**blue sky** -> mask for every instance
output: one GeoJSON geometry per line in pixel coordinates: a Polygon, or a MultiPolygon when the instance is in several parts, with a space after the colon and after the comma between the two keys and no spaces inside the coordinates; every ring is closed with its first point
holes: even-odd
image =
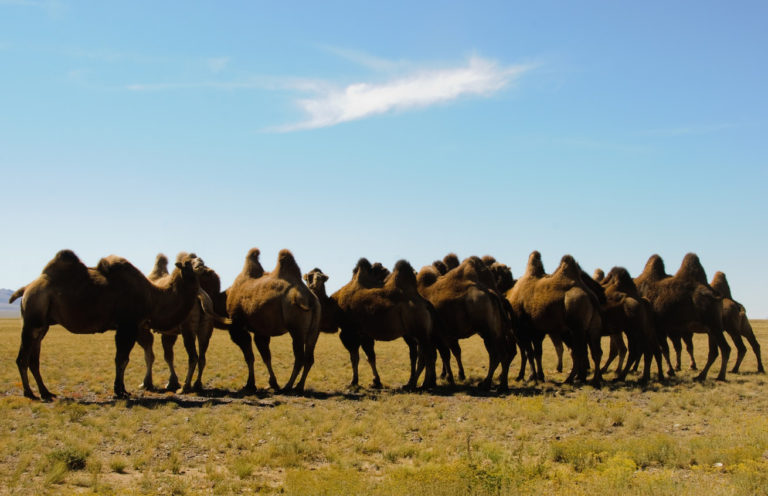
{"type": "Polygon", "coordinates": [[[15,288],[33,279],[58,249],[73,248],[89,266],[108,253],[121,254],[148,272],[157,252],[196,251],[230,284],[250,247],[260,246],[265,267],[272,267],[279,248],[291,248],[304,272],[317,265],[330,275],[329,290],[346,283],[359,256],[391,264],[403,257],[417,268],[453,250],[461,256],[491,253],[521,274],[530,251],[539,249],[550,272],[564,253],[572,253],[587,271],[623,264],[635,276],[652,253],[660,253],[672,274],[688,250],[698,252],[710,278],[717,269],[727,273],[734,294],[755,318],[768,318],[768,266],[765,258],[768,169],[768,66],[765,62],[767,5],[763,2],[495,2],[128,2],[0,0],[0,163],[6,212],[1,221],[4,243],[0,243],[0,286],[15,288]]]}

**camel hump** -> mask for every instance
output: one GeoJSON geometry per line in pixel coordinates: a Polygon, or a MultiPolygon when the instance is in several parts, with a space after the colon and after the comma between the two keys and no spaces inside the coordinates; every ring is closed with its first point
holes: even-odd
{"type": "Polygon", "coordinates": [[[446,267],[447,271],[449,271],[459,266],[460,265],[458,256],[454,253],[449,253],[444,257],[442,261],[446,267]]]}
{"type": "Polygon", "coordinates": [[[132,265],[125,258],[115,255],[110,255],[100,259],[96,267],[99,272],[106,276],[114,273],[117,271],[123,270],[127,267],[132,265]]]}
{"type": "Polygon", "coordinates": [[[448,268],[442,260],[437,260],[432,263],[433,267],[437,270],[440,275],[444,275],[448,272],[448,268]]]}
{"type": "Polygon", "coordinates": [[[58,277],[71,277],[76,274],[87,275],[87,268],[72,250],[65,249],[59,251],[45,266],[42,273],[50,278],[54,279],[58,277]]]}
{"type": "Polygon", "coordinates": [[[429,265],[422,268],[419,272],[417,276],[417,282],[420,287],[424,288],[432,286],[437,280],[440,275],[438,271],[433,265],[429,265]]]}
{"type": "Polygon", "coordinates": [[[695,281],[701,284],[707,285],[708,283],[704,269],[697,255],[693,253],[687,253],[684,258],[679,269],[675,275],[676,277],[685,279],[695,281]]]}
{"type": "Polygon", "coordinates": [[[481,259],[489,268],[494,265],[493,264],[497,263],[497,260],[491,255],[485,255],[481,257],[481,259]]]}
{"type": "Polygon", "coordinates": [[[572,256],[566,253],[561,259],[560,264],[557,269],[553,275],[556,274],[570,279],[577,280],[582,276],[582,272],[578,264],[572,256]]]}
{"type": "Polygon", "coordinates": [[[613,267],[608,274],[603,280],[605,284],[614,286],[615,290],[630,294],[637,294],[637,288],[627,269],[623,267],[613,267]]]}
{"type": "Polygon", "coordinates": [[[545,274],[540,252],[534,250],[529,256],[529,257],[526,269],[526,275],[533,277],[543,277],[545,274]]]}
{"type": "Polygon", "coordinates": [[[199,271],[200,286],[210,295],[217,295],[220,293],[221,285],[220,279],[217,273],[212,269],[204,265],[199,271]]]}
{"type": "Polygon", "coordinates": [[[731,295],[731,291],[725,274],[721,271],[717,271],[714,276],[712,281],[711,286],[714,290],[722,296],[726,298],[733,299],[731,295]]]}
{"type": "Polygon", "coordinates": [[[499,262],[496,262],[491,265],[490,269],[495,279],[497,288],[500,292],[504,293],[512,288],[516,281],[515,281],[510,267],[499,262]]]}
{"type": "Polygon", "coordinates": [[[666,276],[664,260],[657,254],[653,254],[647,261],[641,277],[646,278],[657,279],[661,279],[666,276]]]}
{"type": "Polygon", "coordinates": [[[370,262],[366,257],[361,257],[358,261],[353,269],[353,275],[361,272],[365,273],[369,273],[372,267],[370,262]]]}
{"type": "Polygon", "coordinates": [[[302,277],[301,275],[301,271],[292,253],[286,249],[281,249],[278,255],[277,265],[274,272],[278,278],[300,281],[302,277]]]}
{"type": "Polygon", "coordinates": [[[605,274],[603,270],[600,268],[596,268],[592,276],[593,279],[598,282],[602,282],[605,278],[605,274]]]}
{"type": "Polygon", "coordinates": [[[496,283],[493,275],[487,265],[478,256],[470,256],[461,263],[459,270],[462,277],[482,284],[489,288],[496,290],[496,283]]]}
{"type": "Polygon", "coordinates": [[[155,281],[169,274],[168,269],[168,259],[163,253],[159,253],[156,257],[154,267],[148,276],[148,280],[155,281]]]}
{"type": "Polygon", "coordinates": [[[417,291],[417,286],[416,275],[414,270],[410,263],[405,260],[399,260],[395,265],[389,280],[393,282],[394,286],[399,289],[407,291],[410,290],[417,291]]]}
{"type": "Polygon", "coordinates": [[[240,275],[251,278],[258,278],[263,276],[265,271],[259,261],[260,251],[259,249],[254,247],[249,250],[246,256],[244,266],[240,275]]]}

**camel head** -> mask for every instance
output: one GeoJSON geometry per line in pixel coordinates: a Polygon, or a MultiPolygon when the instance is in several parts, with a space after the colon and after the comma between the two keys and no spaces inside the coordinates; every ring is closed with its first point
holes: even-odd
{"type": "Polygon", "coordinates": [[[504,264],[496,262],[491,265],[490,269],[494,276],[497,288],[500,292],[504,293],[513,287],[516,281],[515,281],[510,267],[504,264]]]}
{"type": "Polygon", "coordinates": [[[318,268],[314,268],[309,272],[303,276],[303,277],[306,282],[308,287],[316,294],[320,292],[325,293],[325,282],[330,278],[325,274],[318,268]]]}
{"type": "Polygon", "coordinates": [[[526,271],[526,275],[532,277],[543,277],[545,274],[540,252],[534,250],[529,256],[526,271]]]}
{"type": "Polygon", "coordinates": [[[417,287],[416,273],[410,263],[401,259],[396,263],[391,275],[394,280],[394,283],[396,287],[402,290],[411,290],[415,291],[417,287]]]}
{"type": "Polygon", "coordinates": [[[195,272],[194,264],[193,260],[189,258],[185,258],[180,261],[175,262],[175,267],[180,273],[181,279],[186,282],[193,282],[198,280],[196,270],[195,272]]]}
{"type": "Polygon", "coordinates": [[[732,299],[730,287],[725,274],[721,271],[717,271],[714,275],[711,286],[714,290],[722,296],[726,298],[732,299]]]}
{"type": "Polygon", "coordinates": [[[449,271],[459,266],[460,262],[458,256],[454,253],[449,253],[443,258],[443,262],[448,270],[449,271]]]}
{"type": "Polygon", "coordinates": [[[603,270],[599,268],[596,268],[594,272],[592,277],[595,281],[600,282],[602,282],[605,278],[605,274],[603,270]]]}

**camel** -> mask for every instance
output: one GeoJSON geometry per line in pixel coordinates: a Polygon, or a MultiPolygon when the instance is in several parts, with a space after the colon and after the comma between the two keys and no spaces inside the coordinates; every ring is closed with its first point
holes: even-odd
{"type": "MultiPolygon", "coordinates": [[[[182,393],[202,390],[202,376],[206,361],[206,353],[215,324],[222,326],[222,319],[218,316],[222,311],[221,305],[214,304],[214,315],[204,309],[202,305],[194,305],[186,319],[176,328],[160,331],[165,360],[168,365],[170,373],[165,389],[171,391],[177,391],[180,387],[182,393]],[[179,335],[181,335],[188,355],[188,369],[183,388],[179,383],[174,366],[174,345],[179,335]],[[196,367],[198,371],[197,378],[193,386],[192,379],[196,367]],[[195,344],[196,339],[199,355],[195,344]]],[[[202,260],[194,254],[181,253],[177,257],[177,264],[187,259],[191,260],[202,289],[214,300],[220,299],[220,280],[216,272],[206,266],[202,260]]],[[[154,338],[149,329],[141,329],[136,342],[144,349],[146,368],[146,374],[140,387],[150,391],[155,389],[152,376],[152,366],[154,361],[153,344],[154,338]]],[[[158,285],[163,286],[169,284],[172,276],[167,271],[168,258],[164,255],[159,253],[148,279],[158,285]]]]}
{"type": "Polygon", "coordinates": [[[268,370],[270,387],[277,390],[279,386],[271,364],[270,338],[289,332],[293,343],[294,363],[292,373],[282,391],[287,391],[292,388],[301,370],[302,374],[296,385],[296,391],[303,391],[309,371],[314,362],[314,350],[318,337],[321,311],[318,299],[303,282],[300,270],[291,252],[285,249],[280,251],[275,269],[266,274],[259,261],[260,250],[253,248],[247,254],[243,269],[227,292],[227,310],[232,322],[229,327],[230,337],[242,350],[248,370],[248,378],[242,392],[255,392],[254,357],[248,332],[253,333],[253,340],[268,370]]]}
{"type": "Polygon", "coordinates": [[[564,255],[558,268],[552,275],[545,275],[540,253],[535,251],[530,254],[525,273],[506,295],[511,305],[518,324],[539,339],[534,339],[537,367],[534,371],[539,380],[543,380],[543,371],[541,363],[541,342],[545,333],[556,334],[572,349],[573,368],[565,382],[572,382],[575,378],[586,380],[588,359],[587,345],[591,351],[595,370],[592,383],[598,387],[602,379],[600,365],[601,354],[600,339],[602,324],[600,302],[592,290],[586,286],[581,277],[582,271],[571,255],[564,255]]]}
{"type": "Polygon", "coordinates": [[[115,330],[116,347],[114,393],[117,398],[129,397],[124,382],[124,373],[129,360],[129,355],[141,327],[148,325],[163,330],[178,326],[196,302],[200,293],[200,285],[190,260],[177,264],[169,284],[161,287],[153,284],[137,269],[125,259],[112,255],[101,259],[95,268],[86,267],[72,250],[60,250],[45,267],[37,279],[14,293],[11,301],[23,295],[21,306],[23,321],[21,341],[17,362],[22,381],[24,397],[36,398],[28,383],[27,370],[31,369],[41,397],[50,401],[55,395],[46,388],[39,370],[41,343],[51,325],[58,324],[75,334],[89,334],[115,330]]]}
{"type": "Polygon", "coordinates": [[[745,356],[747,351],[742,338],[746,338],[750,344],[757,360],[757,370],[760,374],[765,372],[763,365],[761,355],[760,346],[755,336],[744,307],[732,298],[730,288],[726,277],[723,272],[716,272],[710,285],[722,298],[722,317],[724,329],[731,337],[737,349],[737,358],[731,372],[738,373],[741,364],[745,356]]]}
{"type": "Polygon", "coordinates": [[[376,368],[373,344],[375,340],[389,341],[403,337],[408,345],[411,364],[410,376],[406,388],[415,388],[421,370],[427,367],[423,387],[432,387],[436,386],[435,369],[435,347],[432,334],[436,312],[429,302],[418,293],[416,276],[410,264],[404,260],[398,261],[391,273],[382,281],[380,271],[375,271],[367,259],[361,258],[353,271],[353,278],[330,297],[337,303],[340,312],[339,322],[341,329],[340,337],[350,356],[353,375],[350,387],[358,387],[359,349],[362,345],[369,359],[374,377],[373,387],[382,387],[380,377],[376,368]]]}
{"type": "MultiPolygon", "coordinates": [[[[677,370],[680,366],[679,339],[693,332],[707,332],[709,340],[709,350],[707,362],[701,373],[696,376],[695,380],[702,381],[706,379],[709,369],[717,357],[719,351],[722,355],[721,367],[716,380],[725,380],[730,348],[723,335],[722,309],[722,298],[707,283],[706,275],[698,257],[691,252],[684,256],[680,269],[673,277],[665,273],[664,263],[659,255],[651,255],[643,271],[634,281],[640,293],[650,301],[653,309],[659,340],[669,336],[673,341],[677,353],[677,370]]],[[[692,342],[690,352],[692,356],[692,342]]]]}
{"type": "Polygon", "coordinates": [[[647,383],[650,378],[652,361],[655,357],[657,365],[659,382],[664,380],[661,355],[661,347],[655,330],[652,307],[649,301],[641,296],[628,271],[622,267],[614,267],[602,280],[602,285],[605,289],[606,302],[603,306],[603,319],[604,333],[611,335],[611,354],[619,353],[613,344],[615,340],[620,340],[623,347],[622,331],[627,335],[629,346],[629,355],[626,365],[622,366],[623,356],[619,359],[619,367],[616,380],[624,380],[632,365],[644,357],[644,370],[641,379],[641,383],[647,383]]]}
{"type": "Polygon", "coordinates": [[[421,277],[418,281],[419,292],[435,307],[440,318],[435,334],[436,339],[441,339],[445,346],[440,349],[448,380],[452,385],[454,381],[449,362],[448,346],[454,351],[460,370],[460,379],[464,379],[458,340],[470,337],[476,333],[482,337],[489,355],[489,367],[487,376],[481,383],[481,387],[485,389],[490,388],[496,368],[501,364],[500,390],[508,389],[507,377],[510,362],[515,353],[515,342],[499,295],[494,291],[495,283],[487,266],[480,258],[472,256],[466,259],[459,265],[442,276],[435,279],[429,277],[430,269],[426,267],[420,271],[421,277]]]}

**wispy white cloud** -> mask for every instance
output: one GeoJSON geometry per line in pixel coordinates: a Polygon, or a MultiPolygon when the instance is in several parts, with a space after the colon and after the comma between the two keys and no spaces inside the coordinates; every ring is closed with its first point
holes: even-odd
{"type": "Polygon", "coordinates": [[[230,57],[216,57],[214,58],[210,58],[206,59],[206,63],[210,71],[214,73],[218,73],[224,70],[228,65],[231,59],[230,57]]]}
{"type": "Polygon", "coordinates": [[[398,61],[394,61],[378,57],[362,51],[326,45],[321,45],[320,48],[330,53],[354,63],[378,72],[391,72],[405,68],[412,67],[412,63],[402,60],[398,61]]]}
{"type": "Polygon", "coordinates": [[[696,135],[707,134],[736,127],[738,126],[733,123],[721,123],[719,124],[683,126],[679,127],[651,129],[644,131],[641,134],[653,136],[664,136],[668,137],[688,135],[696,135]]]}
{"type": "Polygon", "coordinates": [[[488,96],[506,87],[524,73],[532,69],[533,65],[522,65],[502,66],[493,61],[473,56],[464,66],[437,70],[422,71],[379,84],[363,83],[352,84],[340,89],[331,89],[311,98],[299,99],[296,103],[307,115],[307,119],[298,123],[282,126],[274,130],[283,132],[326,127],[389,112],[420,108],[451,101],[467,95],[488,96]]]}

